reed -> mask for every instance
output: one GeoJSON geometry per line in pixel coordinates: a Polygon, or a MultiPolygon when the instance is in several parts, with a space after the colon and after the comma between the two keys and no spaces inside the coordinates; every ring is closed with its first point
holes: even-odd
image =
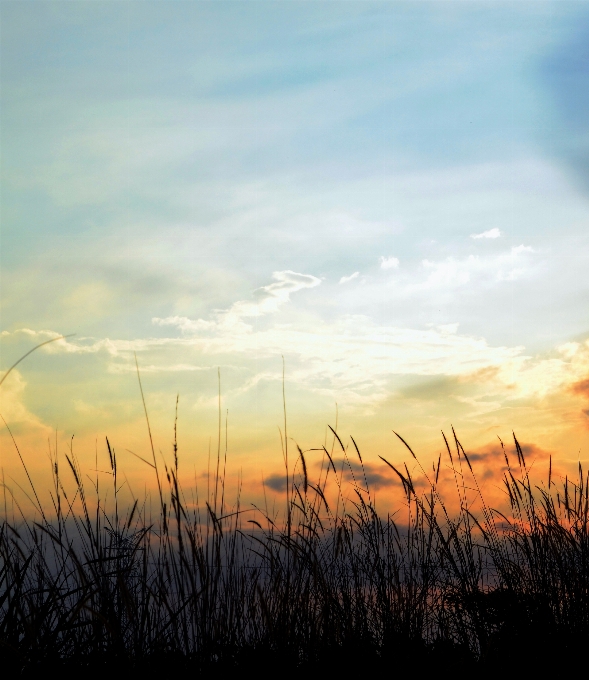
{"type": "Polygon", "coordinates": [[[216,464],[201,497],[197,487],[186,493],[180,482],[176,408],[172,464],[158,464],[137,366],[151,449],[151,460],[139,457],[153,472],[157,489],[155,506],[149,493],[124,507],[116,452],[107,438],[104,448],[112,484],[106,488],[83,472],[71,446],[62,460],[56,448],[51,459],[51,509],[45,508],[13,437],[30,489],[20,489],[35,511],[26,513],[4,482],[4,514],[0,524],[0,660],[6,672],[27,677],[52,671],[83,671],[88,677],[137,673],[151,677],[175,677],[181,672],[208,678],[241,671],[288,677],[407,672],[419,675],[437,670],[524,673],[577,668],[589,631],[589,478],[579,463],[577,478],[554,481],[551,459],[546,483],[535,485],[516,435],[511,461],[503,444],[505,507],[495,509],[487,503],[468,455],[453,430],[450,442],[442,432],[445,452],[428,473],[408,443],[398,434],[419,476],[382,458],[401,487],[398,513],[379,513],[369,485],[361,452],[352,436],[347,446],[334,427],[331,451],[324,446],[318,476],[312,481],[305,453],[298,445],[296,463],[289,462],[285,398],[283,450],[286,486],[282,514],[243,505],[239,487],[230,505],[226,493],[227,450],[221,466],[221,402],[219,397],[219,439],[216,464]],[[452,498],[443,480],[453,481],[452,498]]]}
{"type": "MultiPolygon", "coordinates": [[[[296,470],[289,470],[285,506],[279,518],[260,508],[253,516],[238,495],[227,505],[223,467],[218,465],[204,497],[189,503],[179,481],[179,455],[175,442],[173,464],[160,470],[156,458],[145,461],[158,481],[157,508],[152,510],[147,497],[122,508],[117,454],[107,439],[104,446],[112,482],[110,503],[97,479],[89,486],[72,449],[64,456],[68,481],[56,454],[52,462],[52,511],[43,509],[30,479],[37,520],[4,518],[0,526],[0,653],[3,667],[24,674],[50,668],[81,668],[90,673],[139,670],[165,677],[189,669],[206,677],[226,671],[253,668],[287,675],[391,669],[423,670],[448,666],[467,669],[530,669],[574,658],[589,633],[589,480],[580,465],[576,480],[554,481],[551,466],[547,483],[535,487],[518,441],[513,437],[517,463],[506,460],[504,483],[508,508],[500,511],[486,504],[467,454],[455,434],[446,445],[446,461],[439,460],[430,474],[421,468],[419,486],[408,470],[385,461],[403,489],[403,523],[393,514],[379,514],[366,480],[361,454],[353,439],[348,447],[334,430],[335,453],[323,448],[323,464],[314,482],[301,448],[296,470]],[[440,464],[445,464],[455,478],[455,511],[451,513],[440,487],[440,464]],[[341,461],[353,475],[346,492],[335,461],[341,461]],[[329,487],[338,489],[337,503],[330,502],[329,487]],[[469,499],[476,490],[478,512],[469,499]]],[[[411,459],[418,459],[406,443],[411,459]]]]}

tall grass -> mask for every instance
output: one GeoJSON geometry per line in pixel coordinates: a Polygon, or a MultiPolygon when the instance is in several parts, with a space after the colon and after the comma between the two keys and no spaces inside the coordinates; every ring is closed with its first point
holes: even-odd
{"type": "Polygon", "coordinates": [[[9,518],[10,498],[0,528],[0,657],[4,668],[27,673],[54,666],[156,670],[161,677],[186,667],[207,675],[250,666],[287,673],[403,668],[417,670],[449,664],[454,668],[529,668],[534,659],[544,667],[554,658],[561,664],[581,649],[589,631],[589,480],[579,465],[577,479],[549,480],[535,487],[516,436],[513,462],[505,455],[504,487],[508,509],[491,509],[479,488],[467,454],[455,435],[431,473],[421,468],[418,484],[405,465],[402,470],[384,459],[403,491],[402,513],[379,514],[354,439],[347,448],[334,430],[335,453],[322,448],[323,462],[317,479],[310,479],[305,453],[298,448],[296,470],[287,470],[288,485],[283,513],[277,517],[262,507],[253,515],[241,504],[240,493],[228,505],[223,464],[218,464],[202,497],[194,490],[189,501],[179,482],[179,454],[174,442],[172,465],[145,460],[157,480],[157,502],[152,509],[148,496],[123,508],[116,452],[107,440],[105,449],[112,481],[110,496],[97,477],[89,485],[71,448],[62,461],[52,458],[52,509],[44,509],[31,480],[30,501],[37,507],[35,521],[24,511],[9,518]],[[440,470],[446,468],[456,482],[452,507],[441,490],[440,470]],[[339,461],[348,468],[352,481],[345,490],[339,461]]]}

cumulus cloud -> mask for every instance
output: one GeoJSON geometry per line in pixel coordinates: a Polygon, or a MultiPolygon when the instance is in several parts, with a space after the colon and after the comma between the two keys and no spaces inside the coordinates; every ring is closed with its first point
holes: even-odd
{"type": "Polygon", "coordinates": [[[344,284],[359,277],[360,273],[357,271],[352,274],[348,276],[344,276],[340,278],[339,282],[340,284],[344,284]]]}
{"type": "Polygon", "coordinates": [[[391,269],[395,269],[399,267],[399,259],[391,256],[387,257],[381,256],[379,259],[381,269],[386,270],[391,269]]]}
{"type": "Polygon", "coordinates": [[[471,234],[471,238],[476,239],[494,239],[499,238],[502,234],[498,228],[492,228],[492,229],[476,234],[471,234]]]}

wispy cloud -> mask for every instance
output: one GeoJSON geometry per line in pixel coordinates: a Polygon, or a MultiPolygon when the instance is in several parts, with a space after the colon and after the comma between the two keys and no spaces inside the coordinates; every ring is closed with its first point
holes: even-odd
{"type": "Polygon", "coordinates": [[[502,234],[498,228],[492,228],[492,229],[476,234],[472,234],[471,237],[473,239],[495,239],[501,237],[502,234]]]}
{"type": "Polygon", "coordinates": [[[417,288],[435,288],[439,289],[459,287],[476,280],[480,283],[489,282],[513,281],[524,277],[532,272],[533,266],[528,257],[535,250],[531,247],[522,244],[504,252],[484,257],[470,255],[464,258],[449,257],[443,260],[431,261],[425,258],[422,262],[423,271],[427,272],[427,278],[417,284],[417,288]]]}
{"type": "MultiPolygon", "coordinates": [[[[581,381],[589,374],[589,343],[568,343],[560,346],[552,355],[535,357],[525,354],[522,346],[493,346],[482,337],[460,333],[458,323],[434,325],[424,328],[410,328],[381,323],[363,315],[340,315],[330,320],[308,315],[308,311],[293,324],[281,314],[294,293],[320,285],[319,277],[288,271],[274,272],[272,282],[254,291],[253,300],[241,300],[204,318],[177,316],[152,319],[155,326],[173,328],[180,334],[130,340],[79,338],[58,341],[40,351],[106,355],[110,373],[124,373],[135,368],[131,352],[143,352],[143,371],[150,373],[209,371],[212,362],[232,365],[245,372],[233,388],[236,394],[255,389],[260,381],[277,379],[266,361],[285,356],[290,363],[290,380],[317,394],[337,396],[338,403],[370,408],[390,396],[394,376],[453,376],[466,379],[471,376],[489,386],[490,394],[504,394],[499,400],[494,398],[484,404],[486,412],[505,400],[545,395],[581,381]],[[250,320],[266,316],[265,324],[249,324],[250,320]]],[[[460,285],[476,272],[497,275],[497,264],[529,255],[529,247],[519,246],[507,253],[483,262],[476,258],[452,259],[424,264],[428,277],[422,285],[460,285]]],[[[24,330],[15,332],[39,339],[56,336],[56,332],[24,330]]],[[[472,402],[472,411],[480,412],[481,404],[472,402]]]]}
{"type": "Polygon", "coordinates": [[[355,279],[359,277],[360,273],[357,271],[350,275],[341,277],[339,281],[340,284],[344,284],[355,279]]]}
{"type": "Polygon", "coordinates": [[[152,318],[153,323],[160,326],[175,326],[186,332],[212,331],[222,328],[235,330],[239,328],[246,331],[252,327],[242,320],[259,317],[277,312],[284,304],[288,302],[292,294],[304,289],[317,287],[321,283],[321,279],[311,275],[298,273],[290,270],[274,272],[272,276],[276,281],[254,291],[254,301],[237,301],[229,309],[217,312],[214,320],[192,319],[176,316],[164,318],[152,318]]]}
{"type": "Polygon", "coordinates": [[[381,256],[379,259],[381,269],[386,270],[391,269],[395,269],[399,267],[399,258],[390,256],[388,257],[381,256]]]}

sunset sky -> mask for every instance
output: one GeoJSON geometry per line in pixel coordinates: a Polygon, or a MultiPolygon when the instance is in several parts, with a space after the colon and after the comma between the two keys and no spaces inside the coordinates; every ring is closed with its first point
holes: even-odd
{"type": "MultiPolygon", "coordinates": [[[[64,449],[73,434],[81,462],[94,465],[95,441],[102,456],[107,434],[136,485],[146,472],[127,449],[145,456],[149,446],[135,367],[136,352],[157,449],[170,456],[176,395],[180,395],[178,434],[182,462],[189,471],[206,467],[209,439],[217,447],[218,368],[231,469],[256,482],[281,473],[283,359],[289,437],[306,449],[323,445],[327,423],[358,442],[378,485],[381,455],[397,461],[407,456],[391,430],[401,433],[427,460],[440,451],[441,431],[455,427],[465,446],[495,471],[497,435],[508,440],[513,429],[543,469],[551,453],[564,468],[589,459],[589,8],[586,2],[188,2],[1,1],[1,24],[1,267],[0,368],[4,371],[34,345],[57,335],[76,334],[36,352],[16,368],[0,389],[1,410],[35,475],[48,468],[47,437],[64,449]]],[[[1,466],[18,480],[16,451],[4,428],[0,436],[1,466]]]]}

